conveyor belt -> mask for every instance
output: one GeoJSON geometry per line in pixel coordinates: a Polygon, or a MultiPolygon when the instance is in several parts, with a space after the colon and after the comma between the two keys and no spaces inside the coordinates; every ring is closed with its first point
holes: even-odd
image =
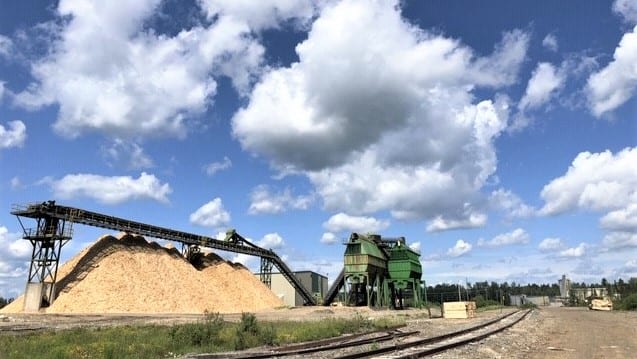
{"type": "Polygon", "coordinates": [[[232,232],[231,237],[223,241],[208,237],[146,224],[71,207],[56,205],[53,201],[38,203],[16,208],[11,214],[22,217],[35,218],[51,217],[71,222],[150,237],[179,242],[188,245],[193,245],[256,256],[270,260],[303,298],[307,305],[316,305],[315,299],[278,255],[273,251],[256,246],[235,232],[232,232]]]}
{"type": "Polygon", "coordinates": [[[328,291],[323,302],[323,305],[328,306],[332,303],[339,291],[339,289],[343,287],[344,283],[344,268],[343,268],[328,291]]]}

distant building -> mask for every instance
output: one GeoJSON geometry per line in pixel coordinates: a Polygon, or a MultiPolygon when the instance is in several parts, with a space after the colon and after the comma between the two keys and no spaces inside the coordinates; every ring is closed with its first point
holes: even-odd
{"type": "MultiPolygon", "coordinates": [[[[296,293],[295,289],[281,273],[272,273],[271,278],[271,291],[280,298],[286,306],[301,306],[305,304],[300,294],[296,293]]],[[[299,271],[294,273],[301,283],[317,300],[317,304],[321,302],[328,289],[328,279],[326,276],[310,271],[299,271]]],[[[254,274],[259,278],[260,273],[254,274]]]]}
{"type": "Polygon", "coordinates": [[[587,298],[594,297],[609,298],[607,288],[599,287],[597,288],[572,288],[569,294],[575,297],[578,301],[582,302],[586,301],[587,298]]]}
{"type": "Polygon", "coordinates": [[[564,275],[562,275],[562,278],[558,281],[560,293],[560,297],[564,298],[568,298],[570,293],[569,293],[571,286],[571,281],[564,275]]]}

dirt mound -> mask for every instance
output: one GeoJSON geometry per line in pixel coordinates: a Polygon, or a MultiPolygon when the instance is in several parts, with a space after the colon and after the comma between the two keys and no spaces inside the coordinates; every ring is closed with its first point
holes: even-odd
{"type": "MultiPolygon", "coordinates": [[[[205,311],[225,313],[256,311],[282,306],[282,301],[244,267],[234,266],[212,252],[203,257],[203,268],[198,270],[182,257],[178,250],[147,242],[143,237],[121,234],[117,238],[105,235],[59,268],[56,289],[58,298],[45,312],[50,313],[201,313],[205,311]]],[[[0,312],[16,312],[22,310],[21,297],[0,312]]]]}

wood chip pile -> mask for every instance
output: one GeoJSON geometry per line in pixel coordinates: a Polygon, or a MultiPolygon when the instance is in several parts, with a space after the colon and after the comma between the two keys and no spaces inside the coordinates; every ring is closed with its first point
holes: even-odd
{"type": "MultiPolygon", "coordinates": [[[[53,304],[46,309],[46,313],[201,313],[205,311],[224,313],[251,312],[283,306],[282,301],[243,266],[227,262],[212,253],[205,255],[203,269],[197,270],[173,247],[162,247],[156,243],[149,243],[142,237],[123,234],[117,237],[105,236],[60,267],[56,288],[58,295],[53,304]]],[[[17,312],[22,310],[21,296],[0,312],[17,312]]]]}

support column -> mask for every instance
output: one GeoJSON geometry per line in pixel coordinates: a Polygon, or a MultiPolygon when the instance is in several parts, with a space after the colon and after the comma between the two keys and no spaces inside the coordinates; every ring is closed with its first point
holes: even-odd
{"type": "Polygon", "coordinates": [[[263,257],[261,257],[260,279],[262,283],[264,283],[267,287],[271,289],[271,277],[273,265],[273,262],[267,258],[263,257]]]}
{"type": "Polygon", "coordinates": [[[43,307],[47,307],[52,304],[56,297],[55,286],[60,257],[61,249],[71,238],[72,226],[69,222],[68,227],[66,221],[54,217],[46,216],[36,218],[37,226],[35,229],[24,229],[24,239],[29,240],[33,247],[28,279],[25,292],[24,312],[36,312],[43,307]]]}

